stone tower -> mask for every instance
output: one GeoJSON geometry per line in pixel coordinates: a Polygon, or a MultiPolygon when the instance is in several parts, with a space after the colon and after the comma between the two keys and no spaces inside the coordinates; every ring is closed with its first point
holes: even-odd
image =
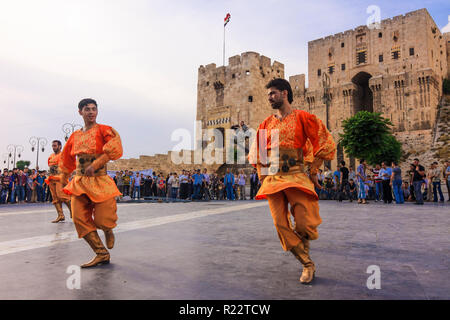
{"type": "Polygon", "coordinates": [[[207,129],[217,128],[222,131],[240,123],[240,121],[244,121],[246,125],[252,128],[257,128],[262,121],[272,112],[271,107],[267,100],[265,85],[273,78],[284,78],[284,64],[275,61],[271,64],[271,59],[254,52],[246,52],[239,55],[230,57],[228,66],[216,67],[215,63],[199,67],[198,71],[197,110],[196,120],[202,122],[202,128],[207,129]]]}

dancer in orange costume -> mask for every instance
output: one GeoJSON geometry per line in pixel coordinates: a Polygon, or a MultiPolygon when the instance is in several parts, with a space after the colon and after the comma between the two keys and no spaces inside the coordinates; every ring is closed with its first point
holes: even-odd
{"type": "Polygon", "coordinates": [[[59,140],[54,140],[52,143],[52,148],[54,153],[50,155],[48,159],[49,173],[49,177],[45,181],[49,187],[52,197],[52,202],[54,205],[58,214],[57,218],[51,222],[56,223],[66,220],[63,212],[62,203],[65,203],[69,209],[70,215],[72,218],[71,209],[70,196],[64,193],[62,184],[60,180],[60,172],[58,168],[58,164],[60,160],[62,144],[59,140]]]}
{"type": "Polygon", "coordinates": [[[120,137],[117,131],[108,126],[95,123],[98,113],[96,100],[90,99],[83,99],[78,105],[79,113],[83,118],[85,124],[84,128],[76,131],[69,138],[63,150],[60,163],[60,168],[62,172],[62,180],[65,185],[63,191],[71,196],[73,219],[79,238],[84,238],[92,248],[96,255],[91,261],[80,266],[86,268],[110,262],[110,254],[103,244],[96,230],[101,228],[105,234],[106,244],[109,249],[113,249],[115,237],[112,230],[116,225],[117,218],[115,197],[121,195],[114,182],[107,174],[106,164],[111,160],[118,160],[122,155],[123,151],[120,137]],[[76,176],[68,183],[68,176],[76,169],[76,176]]]}
{"type": "Polygon", "coordinates": [[[274,224],[284,251],[291,251],[304,267],[300,279],[300,283],[307,284],[313,280],[315,273],[315,265],[309,256],[310,241],[318,238],[317,228],[322,221],[319,212],[318,197],[313,186],[320,188],[317,178],[317,173],[324,160],[333,160],[336,149],[335,143],[331,135],[319,118],[302,110],[294,110],[291,106],[293,99],[292,90],[289,82],[283,79],[274,79],[267,84],[268,94],[268,99],[276,113],[265,119],[260,125],[256,136],[256,140],[249,155],[249,161],[256,166],[262,184],[255,198],[268,200],[274,224]],[[288,204],[296,224],[292,225],[289,215],[288,204]],[[310,169],[305,171],[305,165],[310,169]]]}

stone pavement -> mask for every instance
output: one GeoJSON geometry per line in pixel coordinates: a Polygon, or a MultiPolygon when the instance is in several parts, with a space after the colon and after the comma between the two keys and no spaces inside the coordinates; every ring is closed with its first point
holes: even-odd
{"type": "Polygon", "coordinates": [[[16,205],[0,206],[0,299],[279,299],[450,299],[450,248],[449,244],[450,206],[448,202],[444,204],[427,203],[423,206],[370,203],[366,205],[345,202],[321,201],[320,205],[323,222],[319,229],[320,238],[312,242],[312,257],[318,267],[313,285],[301,285],[298,281],[301,267],[291,254],[282,250],[271,219],[267,201],[212,201],[211,202],[118,204],[119,220],[116,235],[116,247],[111,250],[111,264],[95,268],[81,270],[81,289],[68,289],[66,283],[71,274],[66,273],[68,267],[86,262],[94,255],[84,240],[77,239],[71,219],[55,225],[49,222],[57,215],[51,205],[16,205]],[[368,289],[366,283],[372,274],[367,272],[368,266],[379,266],[381,289],[368,289]]]}

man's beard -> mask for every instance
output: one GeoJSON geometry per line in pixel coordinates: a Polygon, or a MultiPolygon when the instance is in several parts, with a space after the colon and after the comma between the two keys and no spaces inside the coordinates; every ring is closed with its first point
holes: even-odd
{"type": "Polygon", "coordinates": [[[274,109],[280,109],[283,104],[283,102],[281,101],[275,101],[275,102],[271,104],[273,110],[274,109]]]}

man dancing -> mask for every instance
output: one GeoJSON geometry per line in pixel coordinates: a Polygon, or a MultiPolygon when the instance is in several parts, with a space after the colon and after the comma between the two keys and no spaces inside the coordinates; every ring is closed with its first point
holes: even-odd
{"type": "Polygon", "coordinates": [[[52,143],[52,148],[54,152],[48,159],[49,173],[49,177],[44,181],[49,187],[52,197],[52,202],[54,205],[58,214],[57,218],[51,222],[56,223],[66,220],[63,212],[62,203],[65,203],[69,209],[71,219],[72,218],[71,205],[70,200],[70,196],[64,193],[62,184],[60,180],[61,171],[57,168],[61,157],[61,152],[62,146],[61,141],[55,139],[52,143]]]}
{"type": "Polygon", "coordinates": [[[321,190],[317,177],[317,173],[324,160],[332,160],[335,155],[336,146],[331,134],[317,117],[304,111],[294,110],[291,106],[293,99],[292,89],[288,81],[281,79],[274,79],[267,84],[269,102],[276,113],[265,119],[260,125],[256,136],[256,140],[249,155],[249,162],[256,166],[262,184],[255,198],[268,200],[273,220],[282,246],[285,251],[291,251],[304,267],[300,279],[301,284],[308,284],[313,280],[315,272],[315,266],[309,255],[310,241],[318,238],[317,226],[322,222],[319,214],[318,197],[315,191],[314,186],[321,190]],[[295,226],[292,225],[289,215],[288,204],[290,204],[290,212],[294,218],[295,226]],[[309,176],[304,167],[305,163],[309,168],[309,176]]]}
{"type": "Polygon", "coordinates": [[[117,216],[117,209],[115,197],[121,195],[114,182],[107,174],[106,162],[118,159],[122,156],[123,151],[120,137],[117,131],[108,126],[95,123],[98,113],[96,100],[90,99],[82,99],[78,105],[79,113],[83,118],[85,124],[84,128],[76,131],[71,135],[62,152],[60,166],[63,184],[67,184],[63,190],[71,196],[73,219],[79,238],[84,238],[97,255],[88,263],[80,266],[84,268],[91,267],[101,264],[110,262],[110,254],[103,244],[96,230],[101,228],[105,234],[107,249],[113,249],[115,239],[112,229],[116,226],[117,216]],[[68,176],[76,169],[76,176],[68,183],[68,176]]]}

